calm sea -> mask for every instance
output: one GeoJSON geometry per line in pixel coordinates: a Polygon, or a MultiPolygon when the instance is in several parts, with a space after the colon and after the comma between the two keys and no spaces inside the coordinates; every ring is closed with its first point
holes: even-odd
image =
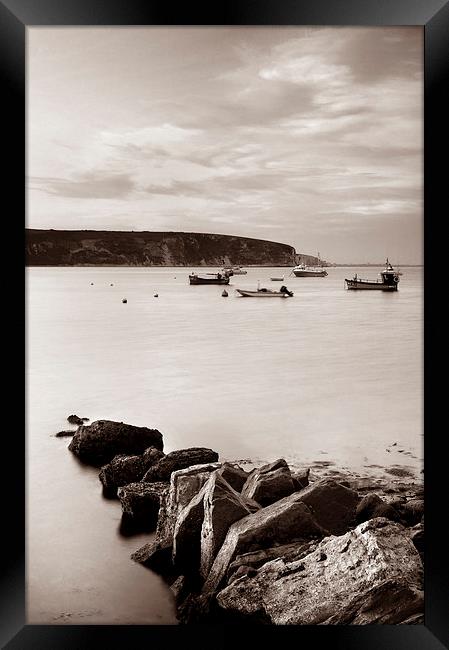
{"type": "Polygon", "coordinates": [[[175,624],[171,593],[159,577],[129,559],[130,554],[150,539],[148,535],[120,536],[120,504],[103,499],[97,470],[80,465],[67,449],[70,439],[53,437],[56,432],[69,427],[65,419],[72,413],[93,419],[110,419],[158,429],[164,434],[165,452],[189,446],[210,446],[224,459],[273,460],[282,456],[297,467],[325,461],[360,473],[381,472],[397,464],[418,477],[422,466],[423,442],[423,268],[403,267],[398,293],[345,291],[344,278],[354,276],[375,278],[380,268],[330,268],[328,278],[289,278],[290,269],[251,268],[246,275],[232,277],[226,299],[220,286],[188,286],[188,268],[31,268],[27,274],[27,622],[57,624],[175,624]],[[270,277],[283,275],[294,296],[290,299],[249,299],[236,296],[234,288],[279,287],[270,277]]]}

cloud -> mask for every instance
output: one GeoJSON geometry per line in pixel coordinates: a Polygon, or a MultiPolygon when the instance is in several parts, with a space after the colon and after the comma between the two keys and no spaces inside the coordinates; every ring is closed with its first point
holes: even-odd
{"type": "Polygon", "coordinates": [[[134,187],[134,182],[128,174],[111,174],[97,170],[92,172],[87,172],[74,179],[42,178],[41,179],[31,178],[31,182],[37,183],[37,188],[43,190],[48,193],[69,198],[86,199],[94,198],[99,199],[123,199],[129,196],[134,187]]]}

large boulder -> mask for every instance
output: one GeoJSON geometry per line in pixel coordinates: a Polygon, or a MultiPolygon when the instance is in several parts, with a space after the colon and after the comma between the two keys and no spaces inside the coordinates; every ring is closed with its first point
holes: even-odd
{"type": "Polygon", "coordinates": [[[156,539],[141,547],[131,555],[131,559],[140,564],[165,577],[171,576],[176,577],[174,571],[172,561],[172,546],[170,542],[156,539]]]}
{"type": "Polygon", "coordinates": [[[182,511],[198,493],[209,477],[211,472],[221,467],[220,463],[208,463],[191,466],[187,468],[175,471],[171,474],[169,490],[164,500],[161,504],[156,534],[158,539],[168,540],[172,543],[174,528],[176,522],[179,516],[182,511]]]}
{"type": "Polygon", "coordinates": [[[298,493],[300,499],[311,508],[317,522],[331,533],[337,535],[344,533],[356,524],[356,509],[359,503],[360,499],[359,495],[353,490],[342,485],[331,479],[324,478],[309,485],[298,493]]]}
{"type": "Polygon", "coordinates": [[[300,498],[301,493],[297,492],[251,514],[241,519],[230,526],[225,539],[215,559],[203,588],[203,595],[213,594],[220,585],[224,578],[230,564],[236,556],[243,553],[271,547],[276,543],[281,544],[298,540],[323,537],[327,532],[316,521],[309,507],[300,498]]]}
{"type": "Polygon", "coordinates": [[[218,453],[208,448],[188,448],[171,452],[162,458],[146,472],[142,480],[146,482],[161,481],[170,481],[170,477],[172,472],[192,466],[202,464],[212,463],[218,461],[218,453]]]}
{"type": "Polygon", "coordinates": [[[105,495],[111,497],[117,495],[117,488],[131,483],[140,481],[143,476],[148,469],[164,456],[163,452],[154,447],[150,447],[141,455],[136,455],[132,456],[120,455],[115,456],[110,463],[102,467],[99,474],[99,478],[103,486],[103,491],[105,495]]]}
{"type": "Polygon", "coordinates": [[[217,594],[217,604],[226,611],[244,616],[249,620],[257,620],[272,624],[315,625],[331,624],[336,625],[397,624],[416,619],[423,610],[423,574],[421,560],[406,531],[401,525],[382,518],[369,520],[343,536],[329,537],[321,541],[315,550],[292,562],[277,559],[262,566],[255,575],[243,575],[217,594]]]}
{"type": "Polygon", "coordinates": [[[97,466],[108,463],[115,456],[121,454],[131,455],[143,453],[148,447],[153,446],[162,451],[163,447],[162,435],[158,430],[105,420],[98,420],[89,425],[79,426],[68,448],[83,461],[97,466]]]}
{"type": "Polygon", "coordinates": [[[227,573],[228,582],[242,566],[256,570],[268,562],[281,557],[286,562],[291,562],[303,555],[305,550],[310,552],[316,548],[318,541],[299,543],[296,541],[291,543],[274,546],[270,548],[237,555],[235,559],[229,566],[227,573]]]}
{"type": "Polygon", "coordinates": [[[403,515],[406,521],[410,525],[414,525],[420,522],[422,517],[424,514],[424,500],[419,498],[414,498],[409,500],[403,505],[402,510],[403,515]]]}
{"type": "Polygon", "coordinates": [[[231,524],[252,512],[238,492],[231,487],[217,470],[211,473],[208,479],[199,492],[182,511],[176,522],[173,539],[173,560],[176,567],[187,573],[197,573],[199,569],[202,576],[206,578],[214,558],[226,535],[228,529],[231,524]]]}
{"type": "Polygon", "coordinates": [[[165,496],[169,486],[163,482],[151,483],[135,482],[119,488],[117,493],[121,503],[122,509],[123,526],[129,526],[134,529],[149,530],[154,530],[156,527],[161,501],[165,496]]]}
{"type": "Polygon", "coordinates": [[[401,522],[401,517],[398,511],[392,505],[387,503],[380,497],[376,493],[365,495],[359,503],[356,509],[356,519],[357,523],[361,523],[370,519],[381,517],[384,517],[393,521],[401,522]]]}
{"type": "Polygon", "coordinates": [[[289,467],[284,459],[279,460],[261,467],[252,471],[249,476],[241,491],[243,496],[254,500],[263,506],[269,505],[280,499],[293,493],[298,489],[292,477],[289,467]]]}
{"type": "Polygon", "coordinates": [[[241,467],[235,464],[231,464],[230,462],[224,462],[219,472],[227,483],[235,490],[240,493],[242,489],[248,478],[249,473],[244,471],[241,467]]]}

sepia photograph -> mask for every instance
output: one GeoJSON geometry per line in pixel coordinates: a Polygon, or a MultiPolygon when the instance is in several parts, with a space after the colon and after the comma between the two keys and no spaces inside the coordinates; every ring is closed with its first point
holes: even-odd
{"type": "Polygon", "coordinates": [[[38,26],[26,29],[26,615],[27,624],[48,626],[239,624],[315,626],[424,625],[424,26],[38,26]]]}

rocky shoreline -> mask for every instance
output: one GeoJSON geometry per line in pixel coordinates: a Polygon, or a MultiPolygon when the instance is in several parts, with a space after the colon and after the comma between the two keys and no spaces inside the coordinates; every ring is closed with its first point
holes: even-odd
{"type": "Polygon", "coordinates": [[[132,554],[131,558],[162,576],[174,594],[180,624],[213,622],[310,625],[323,624],[422,624],[424,612],[423,585],[424,522],[423,485],[398,468],[390,478],[367,476],[334,468],[331,462],[316,463],[311,467],[292,467],[282,458],[270,463],[253,463],[248,459],[230,462],[220,460],[217,451],[202,447],[183,449],[164,454],[163,435],[157,430],[102,419],[89,425],[81,423],[73,433],[69,448],[82,462],[97,466],[105,497],[119,499],[122,507],[122,526],[128,530],[149,532],[149,542],[132,554]]]}

